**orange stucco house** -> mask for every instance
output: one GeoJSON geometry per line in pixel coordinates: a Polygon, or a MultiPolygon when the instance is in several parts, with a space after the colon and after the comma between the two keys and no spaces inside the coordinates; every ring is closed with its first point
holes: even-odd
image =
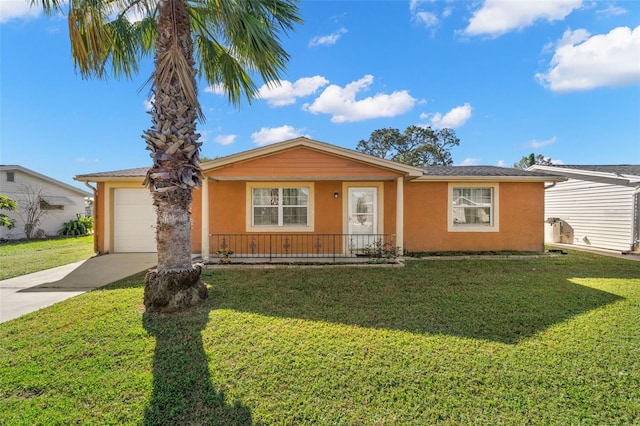
{"type": "MultiPolygon", "coordinates": [[[[201,163],[205,177],[201,188],[194,190],[192,206],[192,250],[206,259],[220,249],[232,249],[236,254],[280,253],[354,253],[378,241],[412,252],[507,250],[524,251],[542,251],[544,242],[544,205],[545,183],[564,179],[557,176],[514,169],[489,166],[412,167],[306,138],[298,138],[201,163]]],[[[76,180],[84,182],[95,191],[95,246],[98,253],[155,251],[155,213],[149,192],[142,184],[147,168],[140,168],[75,176],[76,180]]]]}

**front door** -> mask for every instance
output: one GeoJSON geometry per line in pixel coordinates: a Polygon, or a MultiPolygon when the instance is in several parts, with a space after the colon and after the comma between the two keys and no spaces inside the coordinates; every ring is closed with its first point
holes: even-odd
{"type": "Polygon", "coordinates": [[[353,249],[361,249],[371,245],[375,240],[375,234],[377,234],[378,212],[377,202],[378,192],[378,187],[350,187],[348,190],[348,232],[350,235],[349,247],[353,249]]]}

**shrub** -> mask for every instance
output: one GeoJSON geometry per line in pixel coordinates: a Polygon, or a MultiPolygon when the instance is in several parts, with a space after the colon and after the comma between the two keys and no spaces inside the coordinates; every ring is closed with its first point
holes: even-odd
{"type": "Polygon", "coordinates": [[[59,235],[64,236],[80,236],[88,234],[93,228],[93,217],[82,217],[78,216],[77,219],[64,223],[63,228],[59,231],[59,235]]]}

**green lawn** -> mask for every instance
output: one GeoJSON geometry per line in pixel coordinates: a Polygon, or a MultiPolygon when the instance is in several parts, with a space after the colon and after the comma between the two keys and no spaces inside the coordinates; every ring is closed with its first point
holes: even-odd
{"type": "Polygon", "coordinates": [[[640,262],[570,251],[569,255],[543,259],[524,259],[408,261],[406,268],[361,268],[210,270],[203,277],[210,286],[209,301],[191,312],[171,315],[145,315],[142,304],[142,274],[0,325],[0,417],[7,425],[91,424],[318,425],[531,424],[640,424],[640,262]]]}
{"type": "Polygon", "coordinates": [[[67,238],[46,240],[24,241],[13,243],[0,243],[0,280],[22,275],[90,258],[95,254],[93,248],[93,236],[67,238]]]}

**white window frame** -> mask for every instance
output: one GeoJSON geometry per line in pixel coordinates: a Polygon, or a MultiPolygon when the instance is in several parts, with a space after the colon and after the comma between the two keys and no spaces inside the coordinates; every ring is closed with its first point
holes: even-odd
{"type": "Polygon", "coordinates": [[[499,183],[481,183],[471,182],[465,183],[463,182],[455,183],[449,183],[448,188],[448,213],[447,217],[448,225],[448,232],[499,232],[499,183]],[[488,188],[492,189],[491,213],[491,219],[489,224],[468,224],[454,223],[453,204],[453,195],[454,189],[464,189],[466,188],[488,188]]]}
{"type": "Polygon", "coordinates": [[[294,232],[314,232],[314,187],[313,182],[248,182],[246,185],[246,232],[258,232],[262,233],[269,232],[277,232],[281,233],[294,232]],[[279,206],[278,204],[279,225],[254,225],[253,190],[256,188],[279,188],[279,206]],[[283,225],[282,220],[283,205],[282,202],[282,188],[308,188],[307,225],[283,225]]]}

